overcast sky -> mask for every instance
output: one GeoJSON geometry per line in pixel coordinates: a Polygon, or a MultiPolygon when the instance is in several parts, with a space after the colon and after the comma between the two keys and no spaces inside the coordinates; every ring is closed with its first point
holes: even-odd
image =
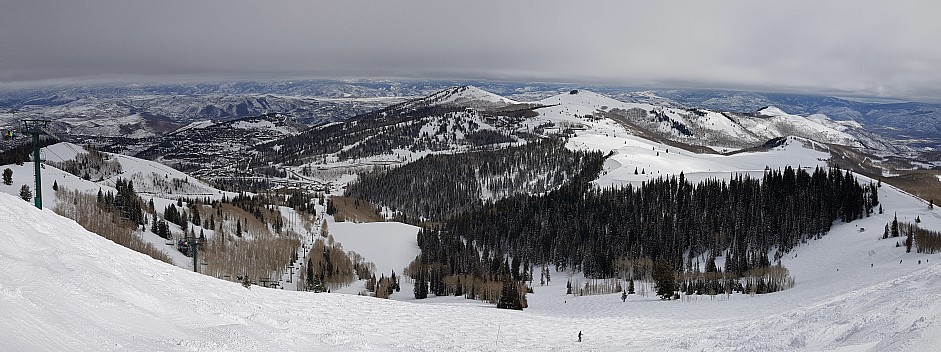
{"type": "Polygon", "coordinates": [[[585,82],[670,87],[695,87],[822,92],[833,94],[882,96],[941,101],[941,1],[541,1],[452,1],[376,0],[206,1],[184,0],[138,1],[90,1],[0,0],[0,83],[46,80],[61,81],[113,78],[157,80],[184,77],[253,78],[359,77],[452,78],[585,82]]]}

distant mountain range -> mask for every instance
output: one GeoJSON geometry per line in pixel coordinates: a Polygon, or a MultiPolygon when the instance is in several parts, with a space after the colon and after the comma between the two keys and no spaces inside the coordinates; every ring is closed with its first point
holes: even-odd
{"type": "MultiPolygon", "coordinates": [[[[407,150],[416,158],[420,153],[467,148],[525,140],[533,134],[577,133],[579,119],[604,118],[619,122],[640,137],[688,148],[695,146],[697,152],[727,152],[760,146],[772,138],[795,136],[843,146],[881,158],[890,157],[922,162],[907,167],[933,168],[941,158],[941,143],[934,137],[941,134],[941,105],[921,103],[885,103],[865,102],[822,96],[705,90],[657,90],[602,86],[590,87],[550,83],[439,81],[258,81],[140,85],[69,86],[0,91],[0,128],[18,131],[21,118],[47,118],[55,121],[50,128],[74,143],[90,143],[106,150],[158,160],[205,178],[229,177],[240,159],[242,167],[265,171],[254,176],[283,176],[286,171],[262,163],[299,165],[318,159],[322,162],[390,156],[409,158],[395,150],[407,150]]],[[[17,144],[5,142],[3,148],[17,144]]]]}
{"type": "Polygon", "coordinates": [[[822,114],[805,116],[789,114],[777,107],[769,106],[747,113],[683,107],[679,104],[648,92],[636,94],[649,102],[626,102],[587,90],[568,90],[534,101],[502,96],[475,86],[462,85],[448,88],[396,103],[348,118],[307,127],[289,113],[272,113],[232,119],[200,120],[167,132],[145,134],[134,128],[148,122],[137,114],[134,118],[85,120],[72,125],[69,119],[56,123],[60,130],[70,130],[72,142],[95,145],[102,149],[158,161],[217,184],[233,183],[243,188],[247,182],[258,187],[271,187],[271,183],[293,186],[305,184],[323,187],[317,175],[327,173],[337,176],[375,166],[403,164],[430,154],[460,152],[499,147],[555,136],[576,136],[584,131],[600,135],[623,136],[625,132],[652,143],[702,154],[731,154],[776,146],[783,137],[794,136],[842,150],[834,163],[878,175],[884,172],[882,160],[903,160],[901,167],[931,167],[931,164],[910,164],[922,156],[916,150],[869,131],[854,120],[833,120],[822,114]],[[75,132],[100,130],[137,133],[117,137],[75,132]]]}
{"type": "Polygon", "coordinates": [[[248,81],[147,84],[111,84],[58,86],[24,89],[0,89],[0,127],[15,128],[22,117],[39,117],[67,122],[75,128],[73,134],[94,134],[135,138],[168,132],[193,122],[210,119],[216,121],[278,113],[289,115],[298,122],[310,125],[342,120],[412,98],[425,96],[452,86],[474,85],[494,94],[518,101],[535,101],[573,89],[590,90],[624,102],[643,103],[670,108],[701,109],[738,113],[753,113],[764,107],[774,106],[789,114],[804,115],[822,114],[836,121],[853,120],[867,131],[918,148],[939,148],[936,136],[941,135],[941,104],[910,102],[875,102],[816,95],[692,89],[657,89],[558,83],[532,83],[473,81],[339,80],[299,80],[295,81],[248,81]],[[115,124],[131,124],[134,128],[115,128],[115,124]]]}

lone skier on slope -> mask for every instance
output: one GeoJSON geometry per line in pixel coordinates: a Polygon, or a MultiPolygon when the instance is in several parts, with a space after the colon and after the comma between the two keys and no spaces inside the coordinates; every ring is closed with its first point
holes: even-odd
{"type": "Polygon", "coordinates": [[[582,340],[582,333],[583,332],[579,331],[578,336],[578,342],[581,342],[582,340]]]}

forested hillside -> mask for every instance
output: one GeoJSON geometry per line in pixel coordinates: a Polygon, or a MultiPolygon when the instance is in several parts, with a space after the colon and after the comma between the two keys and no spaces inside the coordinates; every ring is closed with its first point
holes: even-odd
{"type": "MultiPolygon", "coordinates": [[[[418,237],[422,255],[415,260],[421,277],[428,277],[434,292],[452,292],[461,290],[452,278],[469,275],[478,279],[532,281],[533,265],[552,264],[558,267],[584,271],[588,277],[618,277],[634,279],[657,273],[658,264],[663,272],[725,272],[722,291],[742,289],[741,282],[729,280],[760,274],[752,291],[759,293],[781,289],[781,282],[767,282],[766,270],[785,253],[809,239],[825,235],[835,220],[848,222],[868,216],[878,204],[878,187],[873,184],[860,184],[851,173],[835,169],[826,170],[819,168],[810,173],[803,169],[767,170],[761,180],[739,175],[728,181],[708,180],[695,184],[688,182],[683,176],[659,178],[636,187],[629,186],[600,189],[587,184],[601,170],[598,164],[589,164],[582,174],[560,189],[543,195],[518,195],[462,213],[448,219],[440,229],[428,229],[418,237]],[[724,267],[716,267],[716,256],[724,256],[724,267]]],[[[665,281],[676,281],[671,273],[665,281]]]]}
{"type": "Polygon", "coordinates": [[[395,149],[415,151],[439,151],[463,146],[468,147],[510,142],[517,140],[504,131],[497,131],[492,128],[481,128],[482,118],[479,112],[460,107],[440,106],[419,107],[405,110],[394,107],[359,116],[346,122],[313,128],[297,135],[257,146],[261,161],[296,165],[328,158],[340,161],[392,153],[395,149]]]}
{"type": "Polygon", "coordinates": [[[389,170],[377,170],[359,175],[358,179],[349,185],[346,194],[376,203],[394,207],[408,215],[435,219],[475,206],[481,205],[483,201],[500,199],[517,194],[540,194],[559,188],[584,168],[601,163],[603,159],[601,152],[572,151],[565,148],[563,139],[547,139],[507,148],[446,155],[430,155],[401,167],[389,170]]]}

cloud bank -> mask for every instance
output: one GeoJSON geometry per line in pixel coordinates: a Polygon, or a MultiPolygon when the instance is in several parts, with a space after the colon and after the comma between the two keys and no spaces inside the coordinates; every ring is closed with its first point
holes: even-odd
{"type": "Polygon", "coordinates": [[[272,1],[92,1],[0,0],[0,83],[60,79],[81,79],[115,76],[212,76],[244,78],[344,77],[456,78],[589,82],[640,85],[786,90],[941,100],[941,22],[934,17],[941,12],[941,1],[778,1],[415,1],[314,1],[294,0],[272,1]]]}

